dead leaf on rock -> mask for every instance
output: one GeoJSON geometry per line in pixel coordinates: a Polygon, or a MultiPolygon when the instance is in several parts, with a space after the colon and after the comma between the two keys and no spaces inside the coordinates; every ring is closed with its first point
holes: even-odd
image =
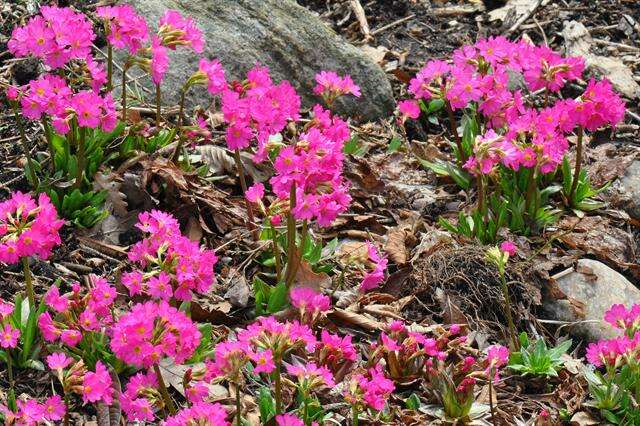
{"type": "Polygon", "coordinates": [[[593,426],[601,424],[600,421],[593,418],[592,415],[585,411],[581,411],[574,414],[571,418],[570,422],[571,426],[593,426]]]}

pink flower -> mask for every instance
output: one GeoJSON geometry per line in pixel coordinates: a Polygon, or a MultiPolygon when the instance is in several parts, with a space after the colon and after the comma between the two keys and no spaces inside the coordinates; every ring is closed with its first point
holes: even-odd
{"type": "Polygon", "coordinates": [[[46,357],[47,364],[51,370],[62,370],[69,366],[73,360],[65,355],[64,353],[54,353],[46,357]]]}
{"type": "Polygon", "coordinates": [[[385,376],[382,370],[382,366],[378,364],[373,368],[369,369],[365,374],[354,374],[350,380],[347,388],[343,394],[346,401],[353,405],[359,405],[364,404],[377,411],[382,411],[389,396],[395,389],[394,383],[385,376]]]}
{"type": "Polygon", "coordinates": [[[184,408],[175,415],[167,418],[164,422],[161,423],[162,426],[181,426],[195,424],[223,426],[231,426],[231,423],[226,420],[227,414],[224,408],[219,404],[214,404],[207,402],[198,402],[187,408],[184,408]]]}
{"type": "Polygon", "coordinates": [[[229,149],[234,150],[240,150],[248,147],[253,136],[253,132],[250,127],[243,124],[239,124],[237,125],[232,125],[227,128],[226,135],[226,139],[229,149]]]}
{"type": "Polygon", "coordinates": [[[220,95],[227,87],[227,83],[225,77],[225,73],[219,61],[214,59],[210,61],[202,57],[199,64],[199,69],[206,77],[208,90],[211,95],[220,95]]]}
{"type": "Polygon", "coordinates": [[[509,256],[515,256],[517,251],[517,247],[515,245],[512,241],[505,241],[501,243],[500,247],[501,251],[502,251],[509,254],[509,256]]]}
{"type": "Polygon", "coordinates": [[[290,297],[292,305],[300,311],[302,316],[306,318],[308,313],[311,317],[310,319],[315,318],[319,313],[324,312],[330,309],[331,302],[329,297],[321,294],[310,288],[306,287],[296,287],[290,291],[290,297]]]}
{"type": "Polygon", "coordinates": [[[61,8],[53,6],[43,6],[40,10],[41,14],[31,18],[24,26],[14,28],[11,38],[8,43],[8,50],[18,57],[32,55],[43,59],[44,63],[54,69],[62,67],[72,59],[82,59],[91,53],[92,44],[96,37],[91,23],[84,14],[75,12],[70,8],[61,8]]]}
{"type": "Polygon", "coordinates": [[[317,84],[313,92],[332,101],[338,97],[346,94],[350,94],[356,97],[360,97],[361,95],[360,88],[353,82],[352,78],[348,75],[341,77],[336,73],[332,71],[322,71],[315,76],[317,84]]]}
{"type": "Polygon", "coordinates": [[[345,361],[351,363],[357,361],[357,352],[352,342],[352,337],[349,335],[341,336],[332,334],[323,329],[321,332],[321,339],[316,350],[317,358],[320,364],[328,367],[335,373],[344,366],[345,361]]]}
{"type": "Polygon", "coordinates": [[[304,365],[291,365],[287,367],[287,372],[291,375],[296,376],[301,386],[305,386],[306,390],[312,390],[319,387],[328,387],[330,388],[335,386],[333,375],[329,369],[323,366],[318,367],[313,361],[304,365]]]}
{"type": "Polygon", "coordinates": [[[37,256],[44,260],[49,257],[53,248],[61,242],[58,231],[65,222],[58,219],[55,208],[46,194],[40,194],[37,204],[29,195],[18,192],[12,194],[11,198],[0,203],[0,262],[11,264],[19,261],[21,257],[37,256]]]}
{"type": "Polygon", "coordinates": [[[56,312],[63,312],[67,310],[69,306],[69,300],[65,297],[60,295],[58,286],[53,285],[49,290],[45,296],[45,303],[56,312]]]}
{"type": "Polygon", "coordinates": [[[271,350],[268,350],[255,353],[250,353],[249,355],[251,359],[255,364],[253,371],[255,374],[264,373],[271,373],[275,368],[272,351],[271,350]]]}
{"type": "Polygon", "coordinates": [[[404,119],[408,118],[415,119],[419,118],[420,114],[420,107],[417,101],[411,100],[406,100],[399,102],[398,107],[400,112],[403,116],[404,119]]]}
{"type": "Polygon", "coordinates": [[[508,363],[509,357],[509,351],[506,347],[499,345],[491,345],[487,350],[486,366],[485,373],[491,380],[495,381],[499,380],[499,369],[508,363]]]}
{"type": "Polygon", "coordinates": [[[65,415],[66,411],[66,406],[60,395],[55,395],[48,398],[45,402],[43,406],[44,410],[43,418],[50,421],[59,421],[63,419],[65,415]]]}
{"type": "Polygon", "coordinates": [[[96,11],[97,16],[105,20],[108,24],[107,39],[110,44],[116,48],[122,49],[127,48],[132,55],[136,53],[148,39],[148,31],[145,19],[136,13],[133,7],[125,4],[125,5],[108,6],[98,7],[96,11]]]}
{"type": "Polygon", "coordinates": [[[182,312],[171,306],[165,300],[158,303],[150,302],[134,305],[129,312],[121,316],[112,328],[111,349],[117,357],[126,363],[141,367],[149,367],[158,363],[162,357],[171,357],[179,364],[191,356],[199,344],[201,334],[193,322],[182,312]]]}
{"type": "Polygon", "coordinates": [[[0,320],[4,320],[4,319],[9,317],[13,312],[14,311],[14,307],[12,304],[4,302],[1,298],[0,301],[0,320]]]}
{"type": "Polygon", "coordinates": [[[0,347],[6,349],[13,348],[17,347],[17,342],[20,335],[20,330],[13,327],[7,323],[0,327],[0,347]]]}
{"type": "MultiPolygon", "coordinates": [[[[296,416],[292,414],[283,414],[276,416],[276,426],[304,426],[304,422],[296,416]]],[[[318,426],[318,422],[312,422],[310,426],[318,426]]]]}
{"type": "Polygon", "coordinates": [[[369,260],[373,265],[373,269],[367,272],[364,276],[360,286],[360,291],[365,292],[378,287],[384,280],[384,273],[386,269],[388,261],[386,257],[381,256],[376,247],[371,243],[367,241],[367,247],[369,260]]]}
{"type": "Polygon", "coordinates": [[[112,401],[112,391],[111,387],[112,381],[111,376],[106,368],[101,361],[97,361],[96,365],[95,372],[89,372],[85,373],[82,383],[82,398],[85,403],[91,402],[93,403],[101,401],[108,405],[110,405],[112,401]]]}
{"type": "Polygon", "coordinates": [[[177,46],[184,46],[189,47],[198,53],[202,53],[204,46],[204,40],[202,32],[197,26],[195,22],[192,18],[185,18],[177,10],[167,10],[164,15],[160,18],[158,34],[163,38],[163,43],[170,49],[175,50],[177,46]]]}
{"type": "Polygon", "coordinates": [[[120,397],[120,401],[122,409],[125,413],[129,421],[146,421],[151,422],[155,419],[154,412],[154,407],[148,396],[159,396],[157,388],[158,384],[157,378],[153,370],[146,373],[140,372],[131,377],[120,397]]]}
{"type": "Polygon", "coordinates": [[[160,39],[154,36],[152,42],[151,51],[152,57],[150,65],[151,76],[154,84],[159,85],[162,81],[169,66],[169,58],[165,47],[162,43],[160,39]]]}
{"type": "Polygon", "coordinates": [[[258,182],[253,185],[246,190],[245,196],[247,200],[253,203],[258,203],[264,196],[264,192],[265,188],[262,183],[258,182]]]}

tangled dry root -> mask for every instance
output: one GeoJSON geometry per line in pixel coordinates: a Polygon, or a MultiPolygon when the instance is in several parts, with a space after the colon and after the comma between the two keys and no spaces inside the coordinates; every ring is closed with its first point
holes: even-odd
{"type": "MultiPolygon", "coordinates": [[[[455,248],[446,248],[439,250],[427,257],[416,262],[411,280],[413,284],[406,287],[405,295],[412,294],[418,299],[406,307],[405,312],[412,316],[430,317],[434,320],[449,322],[459,322],[462,314],[472,329],[485,332],[492,338],[504,338],[507,323],[497,267],[486,260],[486,248],[469,245],[455,248]]],[[[527,323],[535,323],[535,318],[531,313],[532,308],[540,302],[540,291],[535,286],[528,284],[521,273],[515,272],[521,268],[508,267],[506,276],[512,301],[512,314],[517,327],[521,330],[528,330],[527,323]]]]}

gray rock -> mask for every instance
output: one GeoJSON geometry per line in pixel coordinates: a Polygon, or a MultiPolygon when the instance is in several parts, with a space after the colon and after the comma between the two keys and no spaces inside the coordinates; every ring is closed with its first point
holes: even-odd
{"type": "MultiPolygon", "coordinates": [[[[341,74],[349,73],[361,88],[362,96],[358,99],[340,100],[336,105],[338,111],[355,119],[372,120],[389,115],[395,106],[391,86],[382,69],[357,48],[346,42],[309,11],[291,0],[131,0],[131,4],[147,19],[151,27],[155,28],[159,18],[167,9],[175,9],[186,15],[192,16],[204,33],[206,44],[203,56],[220,59],[230,79],[242,79],[248,70],[258,63],[268,66],[275,81],[288,80],[295,86],[303,100],[303,106],[309,107],[318,100],[312,93],[315,74],[322,70],[333,70],[341,74]]],[[[198,68],[198,57],[187,49],[179,49],[171,54],[171,66],[163,84],[164,99],[176,105],[180,88],[184,82],[198,68]]],[[[191,89],[189,103],[197,103],[206,106],[210,100],[204,88],[191,89]]]]}
{"type": "Polygon", "coordinates": [[[602,263],[591,259],[580,259],[574,270],[556,279],[557,288],[553,289],[543,300],[544,309],[552,319],[561,321],[576,322],[582,321],[582,323],[572,326],[570,332],[575,335],[593,341],[601,339],[614,337],[619,334],[603,319],[606,311],[614,304],[623,304],[627,306],[640,302],[640,290],[620,274],[602,263]],[[562,292],[566,298],[562,298],[562,292]]]}
{"type": "Polygon", "coordinates": [[[640,160],[636,160],[627,168],[625,175],[621,177],[617,186],[624,204],[624,208],[630,216],[640,221],[640,160]]]}

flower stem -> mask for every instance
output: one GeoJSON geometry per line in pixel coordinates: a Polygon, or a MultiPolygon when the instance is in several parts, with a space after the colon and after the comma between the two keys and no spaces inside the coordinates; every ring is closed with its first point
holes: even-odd
{"type": "Polygon", "coordinates": [[[68,392],[65,391],[64,394],[65,413],[64,418],[64,426],[69,426],[69,401],[68,392]]]}
{"type": "Polygon", "coordinates": [[[352,407],[352,426],[358,426],[359,422],[359,412],[355,404],[352,407]]]}
{"type": "Polygon", "coordinates": [[[240,388],[239,384],[236,384],[236,425],[238,426],[242,426],[242,415],[241,417],[242,412],[241,395],[240,388]]]}
{"type": "Polygon", "coordinates": [[[309,415],[308,396],[306,395],[304,396],[303,405],[303,421],[305,426],[310,426],[309,415]]]}
{"type": "Polygon", "coordinates": [[[37,178],[35,172],[34,164],[31,157],[26,138],[24,129],[17,106],[16,102],[11,102],[12,108],[14,113],[16,124],[19,130],[21,143],[26,157],[29,170],[30,177],[33,185],[37,188],[38,184],[37,178]]]}
{"type": "Polygon", "coordinates": [[[111,91],[113,87],[112,79],[113,75],[113,49],[112,45],[108,42],[107,47],[107,91],[111,91]]]}
{"type": "Polygon", "coordinates": [[[276,415],[281,414],[283,409],[282,398],[282,394],[281,371],[281,359],[278,359],[276,363],[275,374],[275,393],[276,411],[276,415]]]}
{"type": "Polygon", "coordinates": [[[516,330],[512,316],[511,301],[507,283],[505,277],[505,273],[502,268],[499,272],[501,284],[501,287],[505,304],[505,314],[507,318],[511,342],[512,342],[513,350],[519,350],[519,347],[516,330]]]}
{"type": "MultiPolygon", "coordinates": [[[[495,416],[493,400],[493,378],[491,375],[489,378],[489,401],[491,417],[491,423],[495,425],[495,416]]],[[[493,369],[491,369],[490,373],[493,373],[493,369]]]]}
{"type": "Polygon", "coordinates": [[[155,92],[156,98],[156,127],[160,127],[161,117],[161,88],[160,84],[156,84],[156,94],[155,92]]]}
{"type": "Polygon", "coordinates": [[[294,242],[294,255],[292,258],[293,262],[291,266],[291,271],[287,278],[286,285],[289,290],[295,280],[296,275],[299,268],[301,264],[304,250],[304,245],[308,232],[308,220],[303,220],[303,221],[300,239],[300,246],[296,247],[294,242]]]}
{"type": "Polygon", "coordinates": [[[55,168],[55,149],[53,145],[53,140],[51,132],[51,128],[46,118],[44,116],[41,121],[44,129],[45,137],[47,143],[52,164],[52,170],[56,169],[55,168]]]}
{"type": "Polygon", "coordinates": [[[254,217],[253,209],[251,203],[245,196],[247,189],[246,179],[244,169],[241,158],[239,149],[234,150],[234,157],[238,173],[242,191],[243,196],[245,203],[248,218],[247,229],[252,233],[253,241],[259,241],[259,235],[258,230],[255,224],[254,217]]]}
{"type": "Polygon", "coordinates": [[[159,388],[161,394],[165,404],[169,411],[171,415],[175,414],[176,410],[175,406],[169,394],[166,386],[162,377],[158,364],[154,364],[154,371],[157,377],[159,388]]]}
{"type": "Polygon", "coordinates": [[[574,204],[573,198],[578,184],[582,166],[583,145],[583,141],[584,131],[582,127],[578,127],[577,141],[575,166],[574,171],[571,189],[568,197],[568,201],[570,205],[574,204]]]}
{"type": "Polygon", "coordinates": [[[9,382],[10,389],[14,392],[14,380],[13,369],[12,352],[10,348],[9,347],[6,351],[7,370],[7,374],[9,382]]]}
{"type": "MultiPolygon", "coordinates": [[[[179,129],[183,124],[183,114],[184,110],[185,98],[188,87],[184,85],[181,91],[181,95],[179,112],[178,117],[178,123],[179,129]]],[[[177,162],[183,145],[183,140],[182,136],[179,136],[178,144],[171,157],[171,161],[175,163],[177,162]]]]}
{"type": "Polygon", "coordinates": [[[121,93],[122,101],[122,115],[121,120],[126,123],[127,115],[127,76],[128,66],[126,62],[122,71],[122,95],[121,93]]]}
{"type": "Polygon", "coordinates": [[[445,102],[446,108],[448,115],[450,124],[450,128],[451,132],[454,137],[458,152],[457,162],[460,167],[467,161],[467,157],[462,145],[462,141],[458,133],[457,128],[457,122],[453,111],[449,102],[445,102]]]}
{"type": "Polygon", "coordinates": [[[278,235],[274,226],[272,224],[271,229],[273,247],[273,251],[275,260],[276,276],[276,282],[279,283],[281,278],[282,271],[280,255],[279,247],[277,239],[278,239],[278,235]]]}
{"type": "Polygon", "coordinates": [[[23,270],[25,281],[29,303],[30,308],[33,309],[35,306],[35,299],[33,287],[33,280],[29,265],[29,258],[26,256],[22,258],[23,270]]]}
{"type": "Polygon", "coordinates": [[[486,224],[485,215],[486,217],[486,207],[484,177],[482,174],[478,174],[477,179],[477,186],[478,196],[477,207],[482,216],[483,220],[486,224]]]}
{"type": "Polygon", "coordinates": [[[296,184],[293,183],[290,190],[289,203],[289,211],[287,215],[287,262],[285,276],[285,282],[289,283],[289,277],[291,274],[295,257],[296,241],[296,226],[295,219],[293,216],[293,210],[295,209],[296,201],[296,184]]]}
{"type": "Polygon", "coordinates": [[[525,199],[525,212],[529,217],[531,219],[535,218],[537,208],[536,181],[537,168],[535,167],[530,170],[530,174],[528,178],[526,194],[525,199]]]}
{"type": "Polygon", "coordinates": [[[79,135],[77,157],[77,171],[76,178],[74,186],[75,189],[80,189],[82,185],[83,181],[84,174],[86,166],[85,149],[85,145],[86,131],[85,127],[79,126],[79,135]]]}

